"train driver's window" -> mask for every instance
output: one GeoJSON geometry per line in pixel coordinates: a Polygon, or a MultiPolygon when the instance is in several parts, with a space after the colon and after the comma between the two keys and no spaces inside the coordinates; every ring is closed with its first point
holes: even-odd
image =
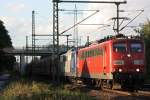
{"type": "Polygon", "coordinates": [[[131,43],[131,51],[134,52],[142,52],[142,44],[140,43],[131,43]]]}
{"type": "Polygon", "coordinates": [[[113,50],[116,52],[126,52],[126,44],[124,43],[115,43],[113,46],[113,50]]]}

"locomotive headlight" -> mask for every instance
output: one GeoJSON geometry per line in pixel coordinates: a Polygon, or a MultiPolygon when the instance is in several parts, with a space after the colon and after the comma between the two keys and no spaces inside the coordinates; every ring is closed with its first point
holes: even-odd
{"type": "Polygon", "coordinates": [[[138,72],[141,70],[138,68],[135,70],[138,72]]]}
{"type": "Polygon", "coordinates": [[[122,72],[122,69],[119,69],[119,72],[122,72]]]}
{"type": "Polygon", "coordinates": [[[115,65],[124,65],[124,61],[122,60],[114,60],[113,63],[115,65]]]}
{"type": "Polygon", "coordinates": [[[134,65],[143,65],[144,63],[144,61],[142,60],[134,60],[134,65]]]}
{"type": "Polygon", "coordinates": [[[127,54],[127,57],[131,57],[131,54],[127,54]]]}

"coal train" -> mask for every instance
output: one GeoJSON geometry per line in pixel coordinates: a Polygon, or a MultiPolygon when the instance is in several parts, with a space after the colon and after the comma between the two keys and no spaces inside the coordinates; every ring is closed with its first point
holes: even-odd
{"type": "Polygon", "coordinates": [[[144,75],[146,70],[145,67],[145,48],[143,40],[137,37],[128,37],[121,35],[119,36],[117,38],[117,36],[106,39],[102,41],[98,41],[95,43],[93,43],[86,47],[77,50],[75,49],[69,50],[67,53],[60,55],[60,65],[61,69],[63,69],[64,76],[73,77],[81,80],[85,83],[91,86],[98,86],[102,88],[102,89],[106,87],[109,88],[113,88],[115,84],[120,84],[122,88],[125,88],[138,89],[142,86],[144,79],[144,75]]]}
{"type": "MultiPolygon", "coordinates": [[[[69,50],[65,53],[61,54],[59,57],[59,62],[57,62],[59,66],[59,75],[65,77],[65,79],[68,78],[72,78],[81,80],[86,84],[90,86],[97,86],[103,89],[103,88],[107,87],[112,89],[116,84],[118,84],[123,88],[139,89],[142,85],[144,80],[144,76],[146,71],[145,64],[145,49],[144,42],[141,38],[137,37],[127,37],[123,35],[116,35],[118,36],[109,37],[109,38],[94,42],[89,45],[82,48],[75,49],[75,48],[69,50]]],[[[48,63],[50,64],[42,66],[40,63],[36,63],[42,68],[40,71],[44,68],[47,69],[45,73],[52,74],[53,72],[52,67],[56,67],[52,65],[52,60],[56,60],[50,58],[45,62],[42,63],[50,62],[48,63]],[[46,68],[49,67],[51,68],[46,68]]],[[[34,70],[35,67],[31,69],[34,70]]],[[[57,72],[56,75],[58,74],[57,72]]]]}

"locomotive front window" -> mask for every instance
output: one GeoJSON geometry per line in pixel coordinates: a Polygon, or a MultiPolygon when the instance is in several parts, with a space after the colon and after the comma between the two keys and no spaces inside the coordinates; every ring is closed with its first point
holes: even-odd
{"type": "Polygon", "coordinates": [[[142,52],[142,44],[140,43],[131,43],[131,51],[134,52],[142,52]]]}
{"type": "Polygon", "coordinates": [[[126,52],[126,44],[124,43],[115,43],[113,46],[113,50],[116,52],[126,52]]]}

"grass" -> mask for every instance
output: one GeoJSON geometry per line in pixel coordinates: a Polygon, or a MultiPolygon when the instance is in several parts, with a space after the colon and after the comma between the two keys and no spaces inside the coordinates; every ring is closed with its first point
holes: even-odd
{"type": "Polygon", "coordinates": [[[85,93],[81,93],[80,91],[71,91],[67,89],[65,89],[63,85],[57,87],[50,84],[39,82],[23,80],[18,80],[20,81],[15,81],[9,84],[5,90],[3,92],[0,98],[2,100],[93,100],[94,98],[89,96],[85,93]]]}

